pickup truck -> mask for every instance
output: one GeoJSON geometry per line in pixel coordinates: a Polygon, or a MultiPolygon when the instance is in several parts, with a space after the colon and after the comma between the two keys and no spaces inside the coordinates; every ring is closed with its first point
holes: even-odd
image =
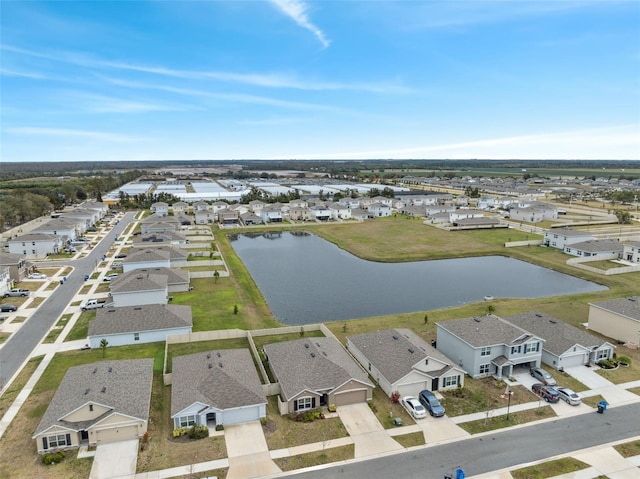
{"type": "Polygon", "coordinates": [[[104,307],[106,303],[106,299],[88,299],[81,307],[81,311],[86,311],[95,309],[102,308],[104,307]]]}
{"type": "Polygon", "coordinates": [[[22,297],[29,296],[30,292],[30,291],[26,289],[16,288],[12,289],[6,293],[5,292],[5,297],[22,297]]]}

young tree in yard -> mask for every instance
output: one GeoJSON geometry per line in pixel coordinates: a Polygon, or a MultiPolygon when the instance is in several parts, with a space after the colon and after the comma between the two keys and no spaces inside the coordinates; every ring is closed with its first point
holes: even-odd
{"type": "Polygon", "coordinates": [[[109,343],[108,342],[106,338],[102,338],[100,342],[100,346],[102,350],[102,357],[105,358],[106,354],[106,350],[109,343]]]}
{"type": "Polygon", "coordinates": [[[215,283],[219,279],[220,275],[219,271],[217,270],[215,270],[213,275],[215,283]]]}
{"type": "Polygon", "coordinates": [[[491,315],[495,313],[496,309],[492,304],[489,304],[486,308],[487,315],[491,315]]]}
{"type": "Polygon", "coordinates": [[[239,311],[239,309],[238,305],[234,305],[233,312],[234,315],[237,315],[239,311]]]}

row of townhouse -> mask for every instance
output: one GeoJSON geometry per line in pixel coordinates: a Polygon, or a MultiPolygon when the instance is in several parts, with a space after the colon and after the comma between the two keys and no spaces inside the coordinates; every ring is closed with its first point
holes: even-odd
{"type": "Polygon", "coordinates": [[[577,230],[569,228],[557,228],[545,232],[544,237],[544,245],[555,248],[560,249],[567,254],[579,257],[601,257],[605,259],[610,259],[614,257],[633,263],[640,263],[640,242],[621,242],[616,239],[595,239],[591,232],[583,230],[577,230]]]}

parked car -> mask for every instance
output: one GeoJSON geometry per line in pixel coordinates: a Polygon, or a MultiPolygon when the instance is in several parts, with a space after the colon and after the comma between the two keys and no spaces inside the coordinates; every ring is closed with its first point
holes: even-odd
{"type": "Polygon", "coordinates": [[[47,277],[45,274],[41,273],[32,273],[28,275],[28,279],[47,279],[47,277]]]}
{"type": "Polygon", "coordinates": [[[431,416],[436,417],[441,417],[445,415],[445,410],[435,395],[431,391],[427,390],[422,390],[418,396],[420,402],[430,414],[431,416]]]}
{"type": "Polygon", "coordinates": [[[532,391],[543,399],[547,402],[553,403],[557,403],[559,400],[559,393],[557,389],[552,386],[548,386],[541,383],[535,383],[532,387],[532,391]]]}
{"type": "Polygon", "coordinates": [[[563,387],[558,387],[557,390],[559,394],[559,398],[564,401],[568,404],[575,406],[581,404],[581,399],[579,395],[569,388],[563,387]]]}
{"type": "Polygon", "coordinates": [[[553,386],[557,384],[555,379],[545,370],[541,368],[534,367],[530,369],[530,375],[539,381],[546,385],[553,386]]]}
{"type": "Polygon", "coordinates": [[[103,279],[103,281],[111,281],[117,278],[119,275],[115,273],[113,273],[106,275],[103,279]]]}
{"type": "Polygon", "coordinates": [[[30,292],[28,289],[17,288],[13,288],[15,289],[12,289],[6,293],[5,292],[5,297],[24,297],[29,296],[30,292]]]}
{"type": "Polygon", "coordinates": [[[406,396],[401,399],[402,403],[407,410],[414,418],[418,419],[426,417],[426,411],[425,409],[416,397],[410,396],[406,396]]]}
{"type": "Polygon", "coordinates": [[[85,231],[90,232],[97,232],[97,228],[95,227],[90,227],[85,231]]]}
{"type": "Polygon", "coordinates": [[[120,253],[116,255],[115,254],[114,258],[119,259],[126,258],[128,254],[120,253]]]}
{"type": "Polygon", "coordinates": [[[11,304],[4,304],[0,305],[0,312],[12,312],[17,311],[17,307],[15,305],[11,304]]]}

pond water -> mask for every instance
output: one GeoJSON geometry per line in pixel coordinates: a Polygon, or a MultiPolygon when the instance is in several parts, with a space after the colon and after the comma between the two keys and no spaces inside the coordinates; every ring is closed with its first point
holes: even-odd
{"type": "Polygon", "coordinates": [[[606,290],[604,286],[511,258],[496,256],[398,263],[380,263],[363,260],[314,235],[303,232],[274,232],[262,234],[245,234],[231,236],[231,245],[244,263],[267,301],[274,316],[283,324],[298,325],[437,309],[481,301],[486,296],[497,298],[513,297],[531,298],[606,290]]]}

